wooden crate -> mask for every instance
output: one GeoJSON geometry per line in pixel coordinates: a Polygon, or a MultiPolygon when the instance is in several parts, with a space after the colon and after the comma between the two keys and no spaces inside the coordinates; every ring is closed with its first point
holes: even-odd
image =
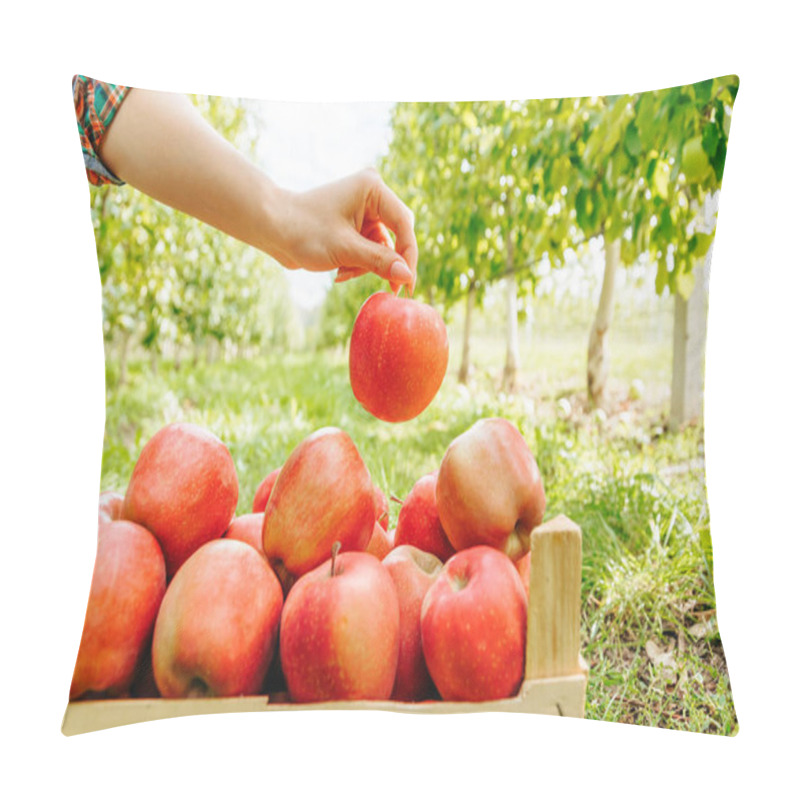
{"type": "Polygon", "coordinates": [[[513,697],[497,701],[477,702],[454,702],[432,701],[413,703],[390,701],[338,701],[307,705],[288,703],[282,698],[263,695],[228,698],[87,700],[69,702],[62,725],[62,734],[71,735],[144,721],[202,714],[299,709],[368,709],[415,713],[462,713],[484,711],[507,711],[583,717],[588,671],[579,651],[580,640],[581,530],[575,523],[562,515],[543,524],[532,532],[531,543],[530,596],[525,677],[519,693],[513,697]]]}

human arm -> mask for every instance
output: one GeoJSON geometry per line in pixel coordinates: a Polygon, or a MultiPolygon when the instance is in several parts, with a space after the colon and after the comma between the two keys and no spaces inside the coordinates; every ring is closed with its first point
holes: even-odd
{"type": "Polygon", "coordinates": [[[100,153],[104,164],[121,179],[163,203],[191,215],[271,255],[289,269],[301,268],[314,271],[339,270],[338,280],[346,280],[369,270],[390,281],[396,290],[402,283],[413,291],[418,256],[411,212],[371,169],[306,192],[291,192],[279,187],[211,127],[184,95],[131,89],[105,134],[100,153]],[[394,246],[385,228],[396,234],[394,246]]]}

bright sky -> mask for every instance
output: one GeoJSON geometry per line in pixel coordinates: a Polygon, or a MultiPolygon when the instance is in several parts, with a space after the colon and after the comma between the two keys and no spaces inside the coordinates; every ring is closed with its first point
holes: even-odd
{"type": "MultiPolygon", "coordinates": [[[[378,158],[387,151],[390,134],[389,120],[393,103],[294,103],[260,102],[256,109],[260,125],[258,160],[273,180],[281,186],[294,190],[305,190],[343,177],[368,166],[375,166],[378,158]]],[[[300,307],[311,308],[320,304],[333,280],[333,273],[317,274],[298,271],[287,272],[292,299],[300,307]]]]}

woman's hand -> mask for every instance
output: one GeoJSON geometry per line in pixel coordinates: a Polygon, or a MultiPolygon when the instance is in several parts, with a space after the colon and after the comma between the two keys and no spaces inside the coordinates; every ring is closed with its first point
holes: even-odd
{"type": "Polygon", "coordinates": [[[410,292],[414,289],[418,254],[411,212],[371,169],[307,192],[295,193],[281,189],[207,124],[185,95],[131,89],[106,134],[101,151],[102,160],[118,177],[163,203],[180,210],[272,255],[287,268],[320,271],[337,269],[339,282],[371,271],[390,281],[394,292],[405,284],[410,292]],[[394,245],[388,231],[396,236],[394,245]]]}
{"type": "MultiPolygon", "coordinates": [[[[341,282],[371,272],[389,281],[395,293],[404,284],[411,294],[415,286],[418,251],[414,233],[412,213],[385,184],[375,170],[369,169],[304,193],[283,195],[284,210],[275,210],[275,216],[283,218],[284,224],[277,258],[288,268],[302,268],[314,271],[338,270],[336,281],[341,282]],[[394,233],[394,243],[388,231],[394,233]]],[[[281,202],[280,193],[275,202],[281,202]]]]}

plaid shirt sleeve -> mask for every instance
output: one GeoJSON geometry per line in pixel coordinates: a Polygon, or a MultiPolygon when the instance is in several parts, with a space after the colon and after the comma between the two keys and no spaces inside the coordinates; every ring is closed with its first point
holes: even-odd
{"type": "Polygon", "coordinates": [[[101,161],[99,151],[107,131],[130,88],[129,87],[101,82],[77,74],[73,79],[73,93],[76,116],[87,175],[89,182],[97,186],[110,183],[119,185],[124,182],[113,174],[101,161]]]}

